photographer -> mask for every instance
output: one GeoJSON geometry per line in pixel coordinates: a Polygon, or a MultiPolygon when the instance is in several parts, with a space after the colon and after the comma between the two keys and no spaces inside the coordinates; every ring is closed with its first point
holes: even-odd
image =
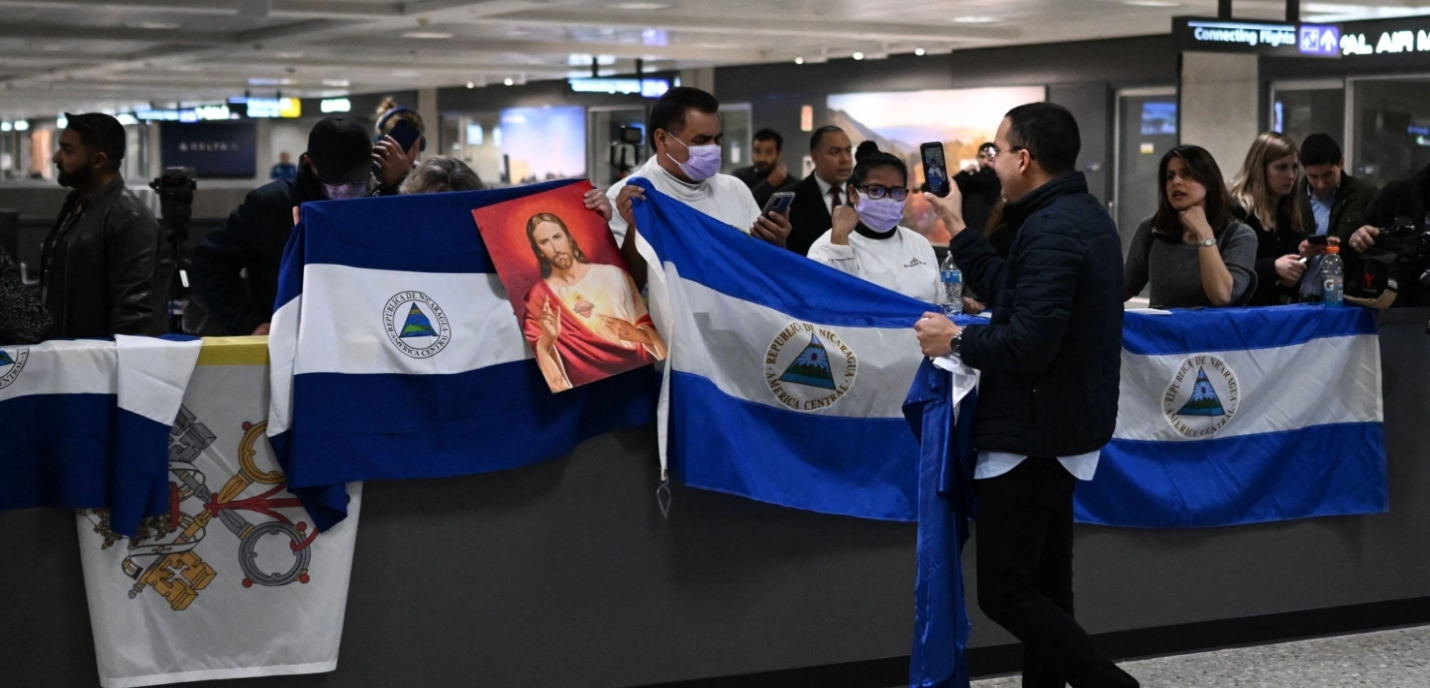
{"type": "MultiPolygon", "coordinates": [[[[1359,254],[1376,245],[1383,232],[1392,227],[1402,218],[1414,223],[1416,232],[1424,232],[1430,229],[1430,167],[1427,166],[1408,180],[1391,182],[1380,191],[1365,210],[1366,225],[1357,230],[1351,237],[1349,243],[1355,251],[1351,260],[1359,259],[1359,254]]],[[[1403,261],[1397,277],[1399,294],[1393,305],[1397,307],[1430,306],[1430,291],[1418,278],[1430,266],[1424,258],[1403,261]]],[[[1415,237],[1408,237],[1409,246],[1415,246],[1415,237]]],[[[1381,245],[1390,245],[1390,242],[1381,241],[1381,245]]]]}
{"type": "Polygon", "coordinates": [[[193,296],[217,321],[220,335],[266,335],[273,310],[282,255],[294,225],[294,209],[304,202],[367,197],[373,191],[372,160],[373,145],[365,126],[355,118],[324,118],[310,132],[307,152],[302,155],[297,179],[274,181],[249,193],[242,205],[195,250],[192,260],[193,296]],[[248,274],[246,286],[240,274],[246,269],[248,274]]]}

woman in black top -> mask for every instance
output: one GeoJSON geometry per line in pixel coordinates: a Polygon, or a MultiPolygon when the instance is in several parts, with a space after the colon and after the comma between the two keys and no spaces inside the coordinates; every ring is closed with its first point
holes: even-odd
{"type": "Polygon", "coordinates": [[[1257,289],[1249,304],[1255,306],[1278,305],[1286,302],[1295,295],[1295,289],[1305,271],[1299,251],[1303,238],[1300,208],[1293,194],[1300,176],[1297,145],[1290,139],[1279,133],[1267,132],[1258,136],[1247,155],[1241,170],[1234,179],[1229,190],[1237,206],[1233,210],[1234,217],[1254,229],[1258,240],[1255,268],[1258,279],[1257,289]]]}

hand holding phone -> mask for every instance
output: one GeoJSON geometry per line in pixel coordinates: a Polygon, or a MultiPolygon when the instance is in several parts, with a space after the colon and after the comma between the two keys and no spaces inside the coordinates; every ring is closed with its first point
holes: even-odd
{"type": "Polygon", "coordinates": [[[791,205],[795,195],[794,192],[784,191],[773,194],[770,198],[762,211],[762,215],[767,215],[771,212],[775,212],[781,215],[788,217],[791,205]]]}
{"type": "Polygon", "coordinates": [[[943,144],[939,142],[930,142],[921,144],[920,151],[924,167],[924,173],[929,192],[939,197],[945,197],[949,194],[951,184],[945,159],[943,144]]]}

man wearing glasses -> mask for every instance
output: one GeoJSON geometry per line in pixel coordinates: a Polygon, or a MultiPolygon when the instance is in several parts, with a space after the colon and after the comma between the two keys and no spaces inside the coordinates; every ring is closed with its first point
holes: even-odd
{"type": "Polygon", "coordinates": [[[1102,447],[1110,440],[1117,420],[1123,315],[1121,243],[1114,222],[1088,189],[1084,175],[1074,170],[1081,143],[1076,122],[1066,108],[1050,103],[1035,103],[1011,109],[997,130],[993,163],[1007,203],[1003,212],[1014,238],[1007,258],[1000,258],[982,232],[965,230],[959,195],[926,196],[953,236],[949,247],[973,290],[987,298],[993,314],[988,324],[960,328],[940,314],[927,313],[915,326],[925,356],[954,358],[981,372],[978,407],[974,421],[978,601],[985,614],[1020,640],[1024,648],[1023,688],[1132,688],[1140,684],[1106,657],[1074,618],[1072,577],[1074,489],[1078,480],[1092,480],[1102,447]]]}

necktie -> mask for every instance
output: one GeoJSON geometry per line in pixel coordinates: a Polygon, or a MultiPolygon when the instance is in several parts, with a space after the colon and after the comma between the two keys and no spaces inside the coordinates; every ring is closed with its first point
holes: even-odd
{"type": "Polygon", "coordinates": [[[831,208],[836,208],[842,205],[838,187],[831,186],[829,193],[832,200],[831,208]]]}

